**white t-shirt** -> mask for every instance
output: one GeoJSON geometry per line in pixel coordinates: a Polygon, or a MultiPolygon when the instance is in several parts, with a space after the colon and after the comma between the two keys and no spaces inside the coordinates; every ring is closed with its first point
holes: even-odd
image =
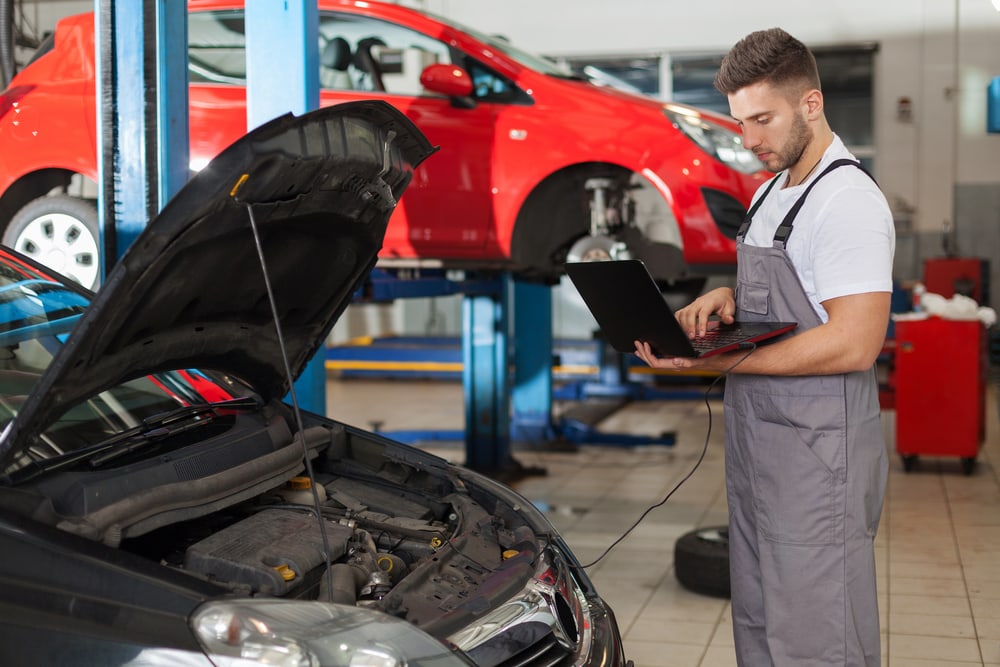
{"type": "MultiPolygon", "coordinates": [[[[787,241],[786,249],[810,301],[823,322],[828,321],[828,315],[820,303],[832,298],[870,292],[891,292],[895,231],[891,212],[883,194],[872,179],[859,169],[849,165],[837,168],[823,177],[811,191],[793,222],[793,230],[787,241]]],[[[775,231],[789,210],[813,180],[834,160],[842,158],[856,160],[837,135],[806,182],[786,189],[787,172],[781,176],[756,213],[744,242],[754,246],[771,247],[775,231]]],[[[754,195],[755,203],[766,187],[766,182],[754,195]]]]}

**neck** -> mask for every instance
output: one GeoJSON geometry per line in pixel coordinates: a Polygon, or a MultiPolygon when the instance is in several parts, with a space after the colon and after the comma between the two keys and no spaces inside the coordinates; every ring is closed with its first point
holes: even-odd
{"type": "Polygon", "coordinates": [[[799,185],[807,179],[815,170],[827,149],[833,142],[833,131],[826,130],[816,134],[814,138],[808,145],[800,158],[789,170],[785,187],[793,187],[799,185]]]}

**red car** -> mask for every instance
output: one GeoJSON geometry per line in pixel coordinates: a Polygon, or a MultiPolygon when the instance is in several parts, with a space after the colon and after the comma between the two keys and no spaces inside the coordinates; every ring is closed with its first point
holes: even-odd
{"type": "MultiPolygon", "coordinates": [[[[506,41],[400,5],[355,0],[319,0],[321,105],[379,97],[404,112],[441,150],[426,162],[392,218],[379,259],[383,266],[500,267],[543,278],[558,276],[566,259],[631,256],[643,259],[657,279],[676,286],[697,287],[706,274],[731,271],[735,261],[734,237],[750,197],[762,178],[760,162],[743,146],[736,126],[727,118],[709,112],[600,87],[566,73],[551,61],[519,51],[506,41]]],[[[95,60],[92,13],[63,18],[49,40],[0,97],[0,226],[4,243],[90,286],[99,281],[99,227],[96,210],[95,60]]],[[[189,0],[189,42],[191,168],[195,171],[246,131],[243,3],[230,0],[189,0]]]]}

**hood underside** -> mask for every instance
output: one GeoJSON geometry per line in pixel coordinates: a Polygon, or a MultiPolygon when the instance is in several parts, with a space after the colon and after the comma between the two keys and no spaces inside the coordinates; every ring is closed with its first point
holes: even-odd
{"type": "Polygon", "coordinates": [[[417,166],[435,150],[421,133],[403,114],[381,101],[362,101],[320,109],[300,116],[284,115],[252,131],[225,150],[183,187],[141,234],[112,271],[67,342],[25,402],[5,438],[8,443],[37,434],[69,406],[128,379],[170,369],[199,368],[222,371],[248,381],[265,400],[282,396],[290,389],[258,249],[258,239],[278,315],[289,365],[296,379],[318,348],[376,261],[388,220],[417,166]]]}

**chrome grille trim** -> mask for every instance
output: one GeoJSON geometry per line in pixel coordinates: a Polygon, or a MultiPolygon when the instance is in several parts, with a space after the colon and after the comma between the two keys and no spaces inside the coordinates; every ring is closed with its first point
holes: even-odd
{"type": "Polygon", "coordinates": [[[571,575],[560,552],[552,545],[543,551],[536,564],[534,576],[520,592],[482,617],[473,625],[451,635],[448,640],[479,664],[489,667],[568,667],[585,664],[592,636],[589,606],[581,590],[571,575]]]}

